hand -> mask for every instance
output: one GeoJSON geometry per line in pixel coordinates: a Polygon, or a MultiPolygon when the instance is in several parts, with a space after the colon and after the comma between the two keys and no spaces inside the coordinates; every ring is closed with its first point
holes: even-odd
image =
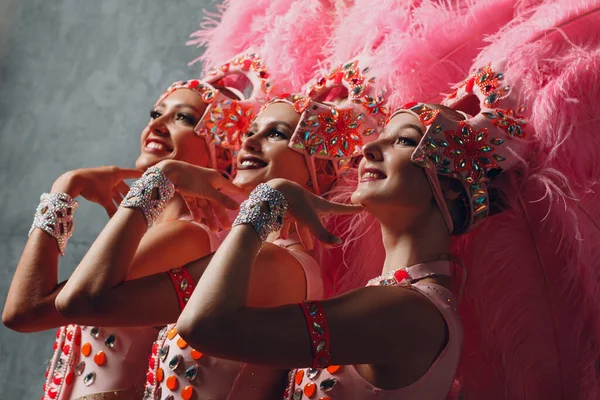
{"type": "Polygon", "coordinates": [[[118,206],[129,190],[129,186],[123,180],[128,179],[138,178],[142,175],[141,171],[134,169],[125,169],[115,166],[104,166],[95,168],[85,168],[69,171],[57,179],[53,185],[52,192],[63,192],[68,194],[74,198],[81,196],[90,201],[99,204],[104,207],[110,217],[116,213],[118,206]]]}
{"type": "Polygon", "coordinates": [[[211,230],[219,230],[217,219],[224,228],[229,228],[231,224],[226,209],[235,209],[239,208],[239,203],[221,191],[225,191],[231,194],[244,194],[243,190],[236,186],[214,169],[204,168],[178,161],[168,160],[156,164],[174,184],[176,189],[184,198],[193,217],[197,221],[204,220],[211,230]]]}
{"type": "Polygon", "coordinates": [[[310,233],[314,234],[318,240],[329,245],[341,244],[341,239],[333,235],[326,230],[319,216],[325,214],[331,214],[335,215],[346,214],[355,214],[362,211],[362,206],[353,204],[345,204],[332,202],[324,199],[308,191],[298,184],[284,179],[273,179],[268,182],[268,185],[282,193],[288,202],[289,205],[283,227],[280,233],[283,238],[287,238],[292,223],[295,222],[297,232],[304,246],[309,250],[313,248],[312,239],[310,233]]]}

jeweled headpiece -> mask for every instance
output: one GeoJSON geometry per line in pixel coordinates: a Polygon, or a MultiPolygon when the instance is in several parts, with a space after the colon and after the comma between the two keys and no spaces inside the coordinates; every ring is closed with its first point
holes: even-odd
{"type": "MultiPolygon", "coordinates": [[[[369,68],[360,69],[356,60],[334,68],[328,74],[319,77],[302,94],[290,95],[272,100],[272,102],[288,102],[301,116],[299,122],[289,142],[291,148],[305,155],[312,182],[317,182],[316,169],[314,163],[315,158],[332,160],[336,174],[352,165],[352,159],[361,155],[362,146],[377,138],[382,129],[388,114],[383,91],[378,91],[374,84],[376,78],[365,76],[369,68]]],[[[314,189],[318,192],[318,185],[314,184],[314,189]]]]}
{"type": "Polygon", "coordinates": [[[493,65],[489,64],[478,70],[463,82],[443,101],[442,105],[455,109],[466,117],[461,120],[452,118],[434,106],[421,103],[410,103],[394,113],[392,117],[402,112],[410,112],[417,116],[424,128],[424,135],[412,156],[412,161],[425,169],[436,200],[450,231],[455,231],[440,185],[438,174],[459,180],[464,186],[467,194],[469,215],[465,231],[475,228],[489,213],[489,197],[487,185],[489,179],[517,164],[525,147],[527,118],[525,113],[526,107],[520,101],[520,92],[513,87],[514,80],[505,76],[499,64],[493,65]]]}

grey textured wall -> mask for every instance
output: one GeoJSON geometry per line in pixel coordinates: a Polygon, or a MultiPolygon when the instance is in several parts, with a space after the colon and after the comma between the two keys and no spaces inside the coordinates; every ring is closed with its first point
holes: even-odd
{"type": "MultiPolygon", "coordinates": [[[[187,36],[197,28],[203,8],[215,8],[209,0],[179,0],[161,1],[139,0],[0,0],[0,261],[0,304],[4,304],[11,278],[24,245],[33,214],[41,193],[48,190],[56,177],[66,170],[87,166],[111,165],[132,166],[139,151],[139,136],[154,100],[171,81],[198,75],[198,66],[188,68],[187,63],[199,54],[199,49],[184,46],[187,36]]],[[[0,326],[0,400],[40,398],[46,361],[52,353],[53,333],[19,334],[0,326]]],[[[75,235],[69,245],[67,256],[61,260],[60,279],[67,278],[108,218],[101,207],[83,202],[77,213],[75,235]]]]}

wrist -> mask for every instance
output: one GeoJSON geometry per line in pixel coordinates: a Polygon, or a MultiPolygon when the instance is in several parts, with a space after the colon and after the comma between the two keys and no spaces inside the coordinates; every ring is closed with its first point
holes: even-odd
{"type": "Polygon", "coordinates": [[[79,177],[75,171],[67,171],[60,176],[53,184],[50,193],[65,193],[74,198],[78,197],[80,195],[79,182],[79,177]]]}
{"type": "Polygon", "coordinates": [[[163,160],[156,164],[155,163],[155,167],[159,168],[168,179],[173,183],[177,182],[178,170],[177,162],[170,160],[163,160]]]}

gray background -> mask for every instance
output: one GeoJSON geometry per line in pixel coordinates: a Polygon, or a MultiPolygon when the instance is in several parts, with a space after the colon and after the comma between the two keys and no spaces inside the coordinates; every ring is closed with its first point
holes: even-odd
{"type": "MultiPolygon", "coordinates": [[[[131,167],[139,152],[139,135],[148,118],[148,113],[155,99],[173,80],[199,76],[199,64],[189,68],[186,63],[199,55],[201,50],[184,46],[189,34],[197,29],[204,8],[215,9],[210,0],[177,0],[161,1],[139,0],[0,0],[0,261],[0,302],[2,306],[40,196],[63,171],[87,166],[116,165],[131,167]]],[[[21,335],[0,325],[0,399],[37,399],[41,396],[46,360],[51,356],[54,331],[21,335]]],[[[108,219],[102,207],[83,202],[77,213],[75,235],[69,244],[67,256],[61,260],[60,279],[67,277],[108,219]]]]}

